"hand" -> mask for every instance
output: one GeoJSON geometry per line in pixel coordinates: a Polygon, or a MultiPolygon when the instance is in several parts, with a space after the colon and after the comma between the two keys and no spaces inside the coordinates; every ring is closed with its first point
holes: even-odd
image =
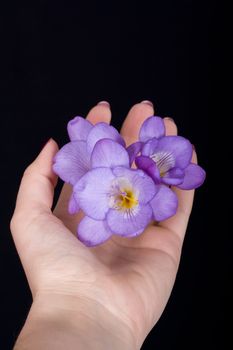
{"type": "MultiPolygon", "coordinates": [[[[77,344],[86,349],[139,349],[148,333],[159,319],[167,302],[173,286],[179,263],[182,245],[192,205],[194,191],[176,190],[179,201],[179,208],[175,216],[159,224],[151,224],[142,235],[131,239],[114,236],[104,244],[94,248],[86,248],[76,237],[76,230],[81,214],[70,216],[66,210],[71,191],[70,185],[65,184],[53,213],[51,210],[57,178],[52,170],[52,160],[59,147],[54,141],[50,140],[33,163],[25,170],[18,195],[15,212],[11,224],[12,234],[33,295],[33,303],[28,319],[16,345],[21,349],[20,344],[34,342],[33,349],[40,349],[43,343],[43,349],[59,348],[58,339],[62,350],[70,340],[69,349],[76,348],[77,344]],[[51,334],[57,335],[51,338],[51,334]]],[[[136,140],[140,126],[147,117],[154,114],[153,107],[145,102],[132,106],[122,128],[121,132],[128,145],[136,140]]],[[[110,122],[111,114],[109,107],[100,104],[91,109],[87,117],[93,124],[101,121],[110,122]]],[[[167,134],[177,134],[177,128],[173,121],[167,118],[165,121],[167,134]]],[[[196,161],[195,153],[192,160],[196,161]]]]}

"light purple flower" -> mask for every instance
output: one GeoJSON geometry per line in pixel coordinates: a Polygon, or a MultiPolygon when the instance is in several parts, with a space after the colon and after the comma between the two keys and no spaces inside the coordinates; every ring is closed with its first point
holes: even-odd
{"type": "MultiPolygon", "coordinates": [[[[85,119],[77,116],[68,123],[67,129],[71,141],[62,147],[56,155],[54,159],[53,170],[62,180],[74,186],[77,182],[87,171],[91,169],[91,154],[96,143],[101,139],[107,138],[115,141],[125,147],[125,142],[124,140],[115,128],[103,122],[93,125],[85,119]]],[[[68,209],[70,214],[76,213],[79,209],[78,203],[72,193],[69,203],[68,209]]]]}
{"type": "Polygon", "coordinates": [[[165,136],[165,127],[162,117],[150,117],[143,124],[139,133],[139,140],[125,149],[125,142],[116,129],[105,123],[100,123],[93,125],[88,121],[80,117],[76,117],[69,122],[67,127],[70,141],[58,151],[54,159],[53,169],[63,180],[73,186],[73,191],[69,201],[68,210],[71,214],[76,213],[80,208],[85,214],[78,227],[78,237],[86,246],[95,246],[104,242],[114,234],[119,236],[132,237],[139,235],[143,232],[151,220],[162,221],[176,214],[178,203],[176,195],[169,187],[174,186],[184,189],[191,189],[200,186],[205,178],[205,171],[198,165],[191,163],[193,149],[191,143],[186,139],[180,136],[165,136]],[[131,169],[130,167],[134,161],[138,169],[131,169]]]}
{"type": "Polygon", "coordinates": [[[86,246],[95,246],[107,240],[113,234],[130,237],[138,235],[143,232],[146,227],[152,219],[159,220],[163,220],[175,214],[177,207],[177,199],[174,193],[168,187],[156,185],[150,177],[143,170],[129,168],[129,157],[125,148],[116,142],[111,140],[104,139],[98,141],[95,146],[91,156],[91,168],[74,186],[74,197],[79,206],[86,215],[79,224],[78,229],[78,237],[86,246]]]}
{"type": "Polygon", "coordinates": [[[186,139],[180,136],[165,136],[165,126],[162,118],[154,116],[147,119],[142,126],[139,133],[139,141],[128,147],[128,152],[131,164],[134,160],[138,168],[143,170],[153,179],[156,184],[172,185],[187,190],[199,187],[204,182],[205,176],[205,172],[199,165],[191,163],[191,161],[193,150],[191,143],[186,139]],[[138,156],[139,152],[142,154],[138,156]]]}

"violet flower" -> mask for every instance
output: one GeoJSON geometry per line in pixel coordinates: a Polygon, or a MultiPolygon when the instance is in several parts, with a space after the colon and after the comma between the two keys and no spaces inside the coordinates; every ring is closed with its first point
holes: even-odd
{"type": "Polygon", "coordinates": [[[191,161],[193,150],[191,143],[186,139],[180,136],[165,136],[165,126],[162,118],[153,116],[144,121],[139,133],[139,141],[128,147],[128,151],[131,164],[134,160],[138,168],[143,170],[153,179],[156,184],[172,185],[182,189],[189,190],[199,187],[205,181],[205,172],[199,165],[191,163],[191,161]],[[141,152],[140,156],[137,155],[141,152]]]}
{"type": "Polygon", "coordinates": [[[165,219],[175,214],[177,207],[177,199],[175,194],[166,186],[156,185],[150,177],[143,170],[129,168],[129,157],[127,152],[123,146],[113,140],[105,139],[101,139],[95,145],[90,160],[91,168],[74,186],[74,196],[79,206],[86,215],[79,224],[78,229],[78,237],[86,246],[95,246],[105,241],[113,234],[130,237],[138,235],[143,232],[146,227],[152,219],[160,221],[165,219]]]}
{"type": "MultiPolygon", "coordinates": [[[[94,126],[87,120],[78,116],[68,122],[67,130],[71,141],[62,147],[56,155],[54,159],[53,170],[62,180],[74,186],[77,182],[90,168],[90,160],[92,151],[97,141],[101,139],[106,138],[114,140],[123,146],[125,146],[125,142],[124,140],[115,128],[103,122],[98,123],[94,126]]],[[[79,211],[79,206],[72,192],[68,207],[69,214],[73,214],[79,211]]]]}
{"type": "Polygon", "coordinates": [[[73,192],[70,199],[68,211],[72,214],[81,209],[85,215],[78,227],[78,237],[86,246],[94,246],[104,242],[114,234],[127,237],[132,237],[141,234],[152,220],[162,221],[176,214],[178,203],[176,195],[169,187],[173,185],[183,189],[191,189],[200,186],[205,178],[205,172],[201,167],[191,162],[193,149],[189,141],[181,136],[165,136],[165,127],[162,117],[150,117],[142,125],[139,135],[139,140],[125,149],[125,142],[116,129],[105,123],[99,123],[94,126],[88,121],[80,117],[76,117],[68,123],[69,142],[59,150],[54,159],[53,169],[63,180],[73,186],[73,192]],[[134,161],[139,169],[130,169],[134,161]]]}

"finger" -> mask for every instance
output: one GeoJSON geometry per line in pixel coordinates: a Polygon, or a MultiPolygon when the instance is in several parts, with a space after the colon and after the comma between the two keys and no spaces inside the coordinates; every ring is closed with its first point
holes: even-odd
{"type": "Polygon", "coordinates": [[[121,133],[126,142],[127,146],[132,143],[138,140],[138,136],[140,128],[143,123],[146,119],[154,114],[154,110],[153,105],[150,101],[141,101],[143,102],[134,105],[130,110],[125,120],[121,129],[121,133]]]}
{"type": "Polygon", "coordinates": [[[52,159],[58,150],[58,146],[54,140],[50,139],[41,152],[31,165],[25,170],[20,186],[17,198],[14,214],[12,218],[11,225],[13,236],[18,234],[19,230],[21,235],[24,233],[23,228],[27,226],[34,218],[43,213],[51,213],[51,209],[53,201],[54,189],[57,181],[57,177],[52,170],[52,159]]]}
{"type": "Polygon", "coordinates": [[[103,122],[110,123],[111,119],[111,113],[110,104],[106,101],[101,101],[95,106],[91,109],[87,115],[86,119],[90,121],[93,124],[95,124],[99,122],[103,122]]]}
{"type": "MultiPolygon", "coordinates": [[[[80,213],[71,216],[68,212],[68,205],[72,191],[72,186],[68,184],[64,184],[60,195],[58,201],[54,210],[54,214],[61,219],[64,223],[71,231],[75,233],[77,228],[77,224],[81,219],[83,215],[80,213]]],[[[90,110],[86,118],[88,120],[93,124],[95,124],[99,122],[103,122],[110,123],[111,119],[111,112],[109,103],[105,101],[101,101],[95,106],[90,110]]]]}
{"type": "Polygon", "coordinates": [[[166,130],[166,134],[167,136],[172,135],[177,135],[177,127],[173,119],[169,117],[165,117],[164,120],[164,122],[166,130]]]}
{"type": "MultiPolygon", "coordinates": [[[[189,218],[192,208],[194,196],[194,190],[183,190],[179,189],[176,187],[174,187],[173,190],[177,195],[178,199],[178,206],[177,213],[172,217],[171,218],[160,223],[160,227],[166,228],[167,229],[173,232],[178,236],[181,241],[182,242],[184,238],[189,218]]],[[[192,162],[197,164],[197,156],[195,150],[193,150],[192,162]]]]}

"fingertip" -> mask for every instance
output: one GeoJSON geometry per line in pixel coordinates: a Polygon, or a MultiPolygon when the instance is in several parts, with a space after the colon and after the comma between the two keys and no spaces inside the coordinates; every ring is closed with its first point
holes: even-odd
{"type": "Polygon", "coordinates": [[[56,151],[59,149],[58,145],[54,139],[53,138],[49,138],[46,143],[44,143],[43,147],[42,147],[40,152],[39,155],[48,151],[48,149],[56,151]]]}
{"type": "Polygon", "coordinates": [[[110,108],[110,103],[109,102],[104,100],[105,101],[101,101],[97,103],[98,107],[99,105],[104,106],[105,106],[105,107],[110,109],[111,107],[110,108]]]}
{"type": "Polygon", "coordinates": [[[33,162],[29,165],[25,171],[25,173],[31,172],[35,174],[35,175],[40,174],[46,177],[50,180],[54,187],[55,187],[57,183],[58,177],[54,172],[52,167],[54,158],[59,149],[58,145],[54,139],[50,138],[44,146],[41,151],[33,162]]]}
{"type": "Polygon", "coordinates": [[[141,126],[145,120],[149,117],[154,115],[154,109],[152,103],[148,103],[147,101],[143,101],[140,103],[138,103],[132,106],[128,113],[128,114],[123,124],[121,129],[121,133],[125,139],[128,145],[129,144],[134,142],[137,140],[139,131],[141,126]]]}
{"type": "Polygon", "coordinates": [[[48,142],[51,146],[52,145],[53,148],[57,148],[58,150],[58,145],[56,141],[52,138],[50,138],[48,142]]]}
{"type": "Polygon", "coordinates": [[[52,138],[51,137],[48,143],[48,147],[51,153],[54,154],[57,152],[58,152],[59,148],[59,147],[56,141],[52,138]]]}
{"type": "Polygon", "coordinates": [[[59,149],[58,145],[54,139],[52,138],[50,138],[47,143],[46,143],[37,157],[33,163],[39,163],[43,164],[42,167],[42,168],[49,163],[52,163],[53,159],[55,155],[58,151],[59,149]]]}
{"type": "Polygon", "coordinates": [[[199,163],[198,162],[196,150],[194,145],[191,146],[193,146],[193,150],[191,162],[195,164],[199,163]]]}
{"type": "Polygon", "coordinates": [[[178,131],[175,121],[171,118],[170,117],[166,117],[162,120],[164,120],[164,122],[166,130],[166,134],[167,136],[172,135],[177,135],[178,131]]]}
{"type": "Polygon", "coordinates": [[[100,101],[96,106],[92,107],[88,114],[86,118],[88,120],[93,124],[95,124],[99,122],[103,122],[110,123],[111,119],[111,113],[110,104],[106,101],[100,101]]]}
{"type": "Polygon", "coordinates": [[[132,109],[130,109],[127,117],[131,118],[138,119],[138,121],[141,121],[146,114],[146,117],[151,116],[154,114],[154,108],[152,103],[148,103],[148,101],[143,101],[139,103],[137,103],[130,108],[132,109]]]}

